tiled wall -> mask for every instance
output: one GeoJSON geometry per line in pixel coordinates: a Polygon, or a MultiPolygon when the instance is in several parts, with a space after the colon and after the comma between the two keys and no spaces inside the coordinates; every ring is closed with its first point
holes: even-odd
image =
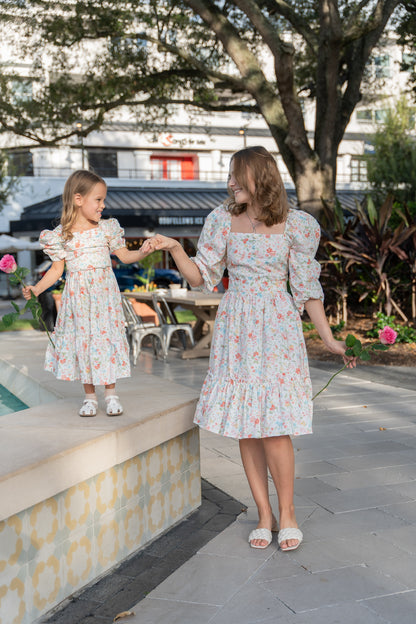
{"type": "Polygon", "coordinates": [[[0,523],[0,624],[29,624],[71,594],[119,562],[195,509],[200,503],[199,429],[194,429],[62,492],[0,523]]]}

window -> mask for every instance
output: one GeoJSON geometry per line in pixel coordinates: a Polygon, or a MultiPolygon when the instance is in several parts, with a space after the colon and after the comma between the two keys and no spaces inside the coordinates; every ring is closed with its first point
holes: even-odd
{"type": "Polygon", "coordinates": [[[152,179],[185,180],[189,180],[198,179],[197,164],[197,157],[192,155],[184,156],[153,155],[151,158],[151,165],[152,179]]]}
{"type": "Polygon", "coordinates": [[[33,164],[33,160],[32,153],[28,150],[16,150],[8,153],[8,167],[10,175],[17,176],[34,176],[33,164]]]}
{"type": "Polygon", "coordinates": [[[88,155],[89,169],[102,177],[118,177],[117,152],[110,150],[92,149],[88,149],[87,152],[88,155]]]}
{"type": "Polygon", "coordinates": [[[352,157],[350,163],[350,178],[351,182],[368,182],[367,175],[367,162],[364,158],[352,157]]]}
{"type": "Polygon", "coordinates": [[[22,79],[15,79],[11,80],[10,85],[12,93],[12,99],[14,103],[26,102],[32,99],[33,92],[32,87],[32,81],[28,79],[20,78],[22,79]]]}
{"type": "Polygon", "coordinates": [[[372,111],[369,109],[364,109],[362,110],[357,110],[356,113],[356,117],[357,121],[362,122],[372,122],[372,111]]]}
{"type": "Polygon", "coordinates": [[[386,55],[375,56],[373,62],[375,70],[375,74],[376,78],[391,78],[390,61],[390,56],[386,55]]]}
{"type": "Polygon", "coordinates": [[[384,123],[386,122],[389,111],[388,109],[381,109],[379,110],[375,110],[374,113],[374,119],[376,123],[384,123]]]}

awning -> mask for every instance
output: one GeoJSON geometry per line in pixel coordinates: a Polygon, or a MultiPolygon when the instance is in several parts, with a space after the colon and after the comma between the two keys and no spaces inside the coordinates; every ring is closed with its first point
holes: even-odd
{"type": "Polygon", "coordinates": [[[29,250],[37,250],[41,249],[39,242],[31,242],[26,240],[15,238],[6,234],[2,234],[0,237],[0,252],[2,253],[7,252],[12,253],[20,251],[29,250]]]}
{"type": "MultiPolygon", "coordinates": [[[[123,228],[136,228],[157,229],[163,233],[163,228],[182,227],[202,227],[206,217],[213,209],[221,204],[228,196],[227,190],[219,188],[177,187],[108,187],[103,218],[116,217],[123,228]]],[[[31,234],[38,237],[40,230],[54,228],[59,223],[62,207],[62,199],[60,195],[26,207],[18,221],[11,221],[10,226],[11,232],[31,234]]],[[[354,207],[356,199],[361,200],[364,192],[341,191],[337,196],[344,207],[354,207]]],[[[287,190],[290,207],[297,208],[297,202],[294,189],[287,190]]]]}

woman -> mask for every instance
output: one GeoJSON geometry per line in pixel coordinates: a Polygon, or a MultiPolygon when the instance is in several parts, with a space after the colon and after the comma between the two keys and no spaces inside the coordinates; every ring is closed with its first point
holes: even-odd
{"type": "Polygon", "coordinates": [[[355,361],[345,356],[345,344],[334,339],[324,312],[322,290],[319,282],[320,266],[314,258],[319,242],[320,232],[318,223],[309,214],[288,208],[287,196],[274,158],[264,147],[249,147],[238,152],[232,157],[228,182],[230,200],[210,213],[201,234],[196,257],[189,259],[178,241],[157,234],[152,242],[154,248],[169,250],[179,270],[192,287],[206,286],[211,291],[221,278],[226,267],[229,274],[229,288],[219,305],[211,349],[209,368],[195,415],[195,423],[210,431],[238,439],[244,468],[259,514],[258,528],[249,534],[249,543],[254,548],[266,548],[272,540],[271,530],[277,530],[277,523],[270,505],[267,474],[269,470],[277,491],[279,503],[279,529],[278,542],[282,550],[294,550],[300,545],[303,536],[297,525],[293,501],[294,491],[294,454],[291,436],[312,433],[312,391],[300,316],[304,307],[329,351],[341,355],[349,366],[355,366],[355,361]],[[286,290],[289,277],[291,294],[286,290]]]}

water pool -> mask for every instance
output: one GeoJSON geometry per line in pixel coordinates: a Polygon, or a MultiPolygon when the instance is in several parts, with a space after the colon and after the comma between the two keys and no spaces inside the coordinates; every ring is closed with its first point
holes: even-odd
{"type": "Polygon", "coordinates": [[[3,386],[0,383],[0,416],[28,408],[28,406],[15,396],[3,386]]]}

